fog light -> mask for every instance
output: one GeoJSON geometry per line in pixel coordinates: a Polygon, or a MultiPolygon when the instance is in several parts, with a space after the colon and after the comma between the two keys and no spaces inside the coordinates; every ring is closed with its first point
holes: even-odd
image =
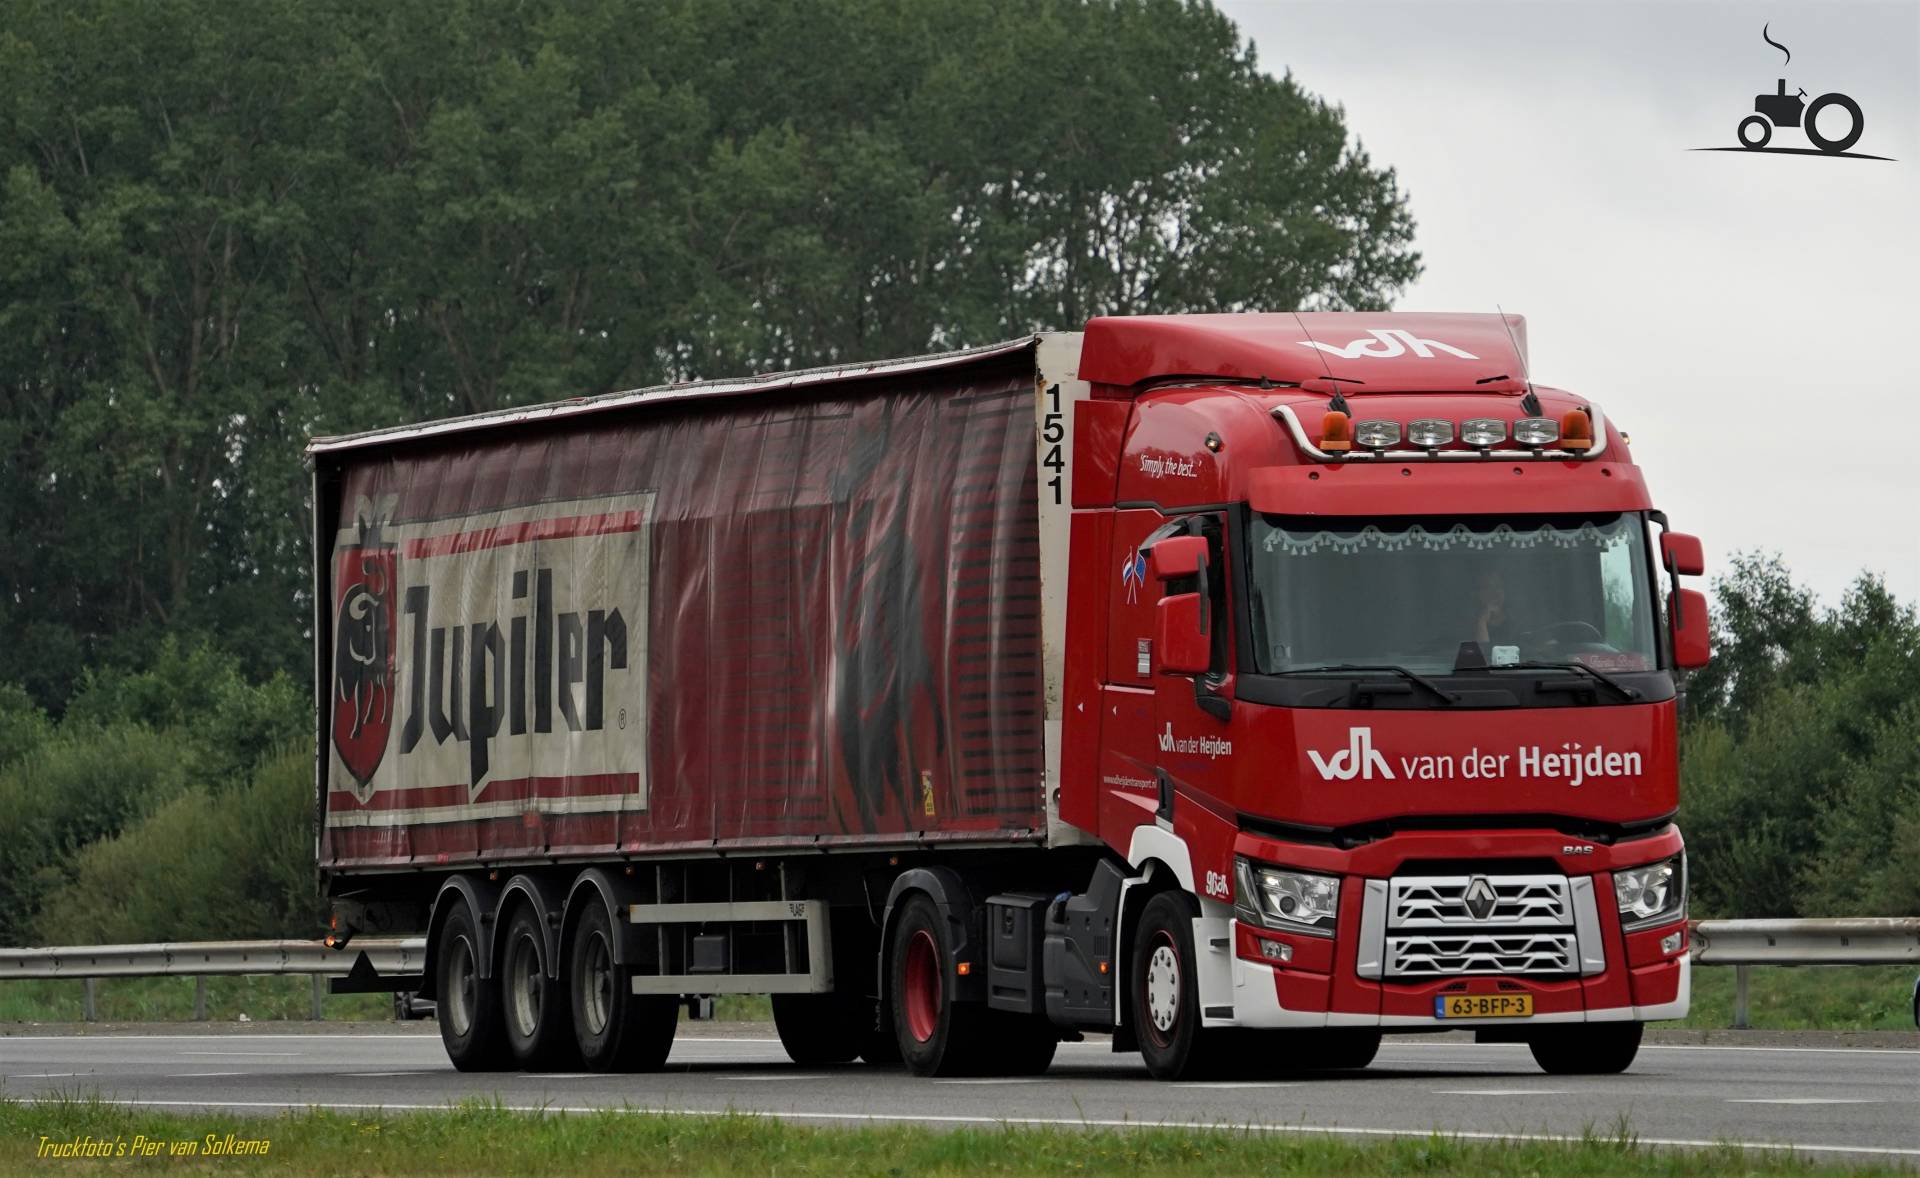
{"type": "Polygon", "coordinates": [[[1454,425],[1451,421],[1442,419],[1422,419],[1411,422],[1408,428],[1408,438],[1413,445],[1424,448],[1434,448],[1451,443],[1454,437],[1454,425]]]}
{"type": "Polygon", "coordinates": [[[1482,418],[1468,420],[1463,423],[1461,437],[1467,445],[1483,448],[1495,446],[1505,441],[1507,437],[1507,423],[1501,419],[1482,418]]]}
{"type": "Polygon", "coordinates": [[[1291,945],[1285,943],[1263,938],[1258,939],[1262,955],[1266,960],[1282,963],[1290,963],[1293,953],[1291,945]]]}
{"type": "Polygon", "coordinates": [[[1553,443],[1559,438],[1559,423],[1554,419],[1542,417],[1529,417],[1518,420],[1514,425],[1513,436],[1515,441],[1525,446],[1545,446],[1553,443]]]}
{"type": "Polygon", "coordinates": [[[1660,943],[1660,949],[1663,955],[1672,955],[1679,952],[1684,942],[1684,931],[1677,930],[1662,939],[1660,943]]]}
{"type": "Polygon", "coordinates": [[[1356,423],[1354,430],[1355,439],[1361,446],[1375,450],[1385,449],[1398,444],[1401,438],[1401,425],[1396,421],[1381,419],[1366,419],[1356,423]]]}

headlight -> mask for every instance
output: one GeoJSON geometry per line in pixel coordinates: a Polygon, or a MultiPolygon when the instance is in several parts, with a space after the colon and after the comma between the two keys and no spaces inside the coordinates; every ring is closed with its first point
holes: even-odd
{"type": "Polygon", "coordinates": [[[1339,882],[1337,878],[1264,866],[1239,858],[1235,861],[1239,887],[1236,907],[1242,916],[1265,927],[1328,936],[1333,935],[1339,896],[1339,882]]]}
{"type": "Polygon", "coordinates": [[[1686,897],[1686,863],[1684,855],[1647,866],[1614,871],[1613,876],[1617,903],[1625,929],[1632,929],[1669,920],[1684,913],[1686,897]]]}

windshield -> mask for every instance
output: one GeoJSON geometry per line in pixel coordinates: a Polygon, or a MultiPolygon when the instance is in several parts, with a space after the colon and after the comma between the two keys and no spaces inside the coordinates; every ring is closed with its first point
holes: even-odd
{"type": "Polygon", "coordinates": [[[1395,666],[1426,675],[1521,663],[1577,661],[1602,672],[1652,671],[1657,662],[1644,524],[1636,513],[1570,517],[1387,518],[1340,521],[1255,515],[1250,535],[1252,640],[1259,672],[1277,674],[1340,666],[1395,666]]]}

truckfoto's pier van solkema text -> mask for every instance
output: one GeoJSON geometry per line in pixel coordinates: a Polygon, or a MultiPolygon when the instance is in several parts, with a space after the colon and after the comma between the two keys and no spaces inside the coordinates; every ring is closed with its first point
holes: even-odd
{"type": "Polygon", "coordinates": [[[1699,541],[1667,530],[1619,428],[1589,399],[1530,383],[1522,319],[1499,315],[1320,313],[1095,318],[1085,330],[912,359],[614,394],[314,442],[318,852],[340,942],[358,931],[424,933],[425,973],[384,979],[362,967],[348,984],[433,997],[447,1051],[457,1067],[654,1069],[666,1059],[682,1009],[724,993],[770,993],[782,1044],[799,1063],[903,1059],[915,1074],[1040,1071],[1062,1040],[1101,1031],[1163,1078],[1264,1069],[1365,1066],[1386,1034],[1472,1028],[1484,1039],[1526,1042],[1549,1072],[1610,1072],[1629,1066],[1645,1023],[1687,1011],[1686,859],[1677,827],[1676,671],[1707,661],[1707,606],[1679,577],[1702,572],[1699,541]]]}

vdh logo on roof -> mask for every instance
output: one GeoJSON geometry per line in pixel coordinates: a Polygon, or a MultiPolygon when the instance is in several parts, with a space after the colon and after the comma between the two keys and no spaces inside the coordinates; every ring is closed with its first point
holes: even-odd
{"type": "Polygon", "coordinates": [[[1479,359],[1476,355],[1454,346],[1436,340],[1417,337],[1407,330],[1396,329],[1370,329],[1369,334],[1372,338],[1355,339],[1343,347],[1311,340],[1299,341],[1302,345],[1349,359],[1368,358],[1395,358],[1411,352],[1419,358],[1434,358],[1436,348],[1460,359],[1479,359]]]}
{"type": "MultiPolygon", "coordinates": [[[[1697,151],[1757,151],[1786,154],[1843,156],[1849,158],[1886,160],[1890,158],[1848,151],[1864,132],[1864,116],[1857,101],[1837,91],[1823,94],[1809,102],[1804,87],[1791,94],[1786,91],[1787,79],[1779,78],[1775,93],[1755,96],[1754,113],[1741,120],[1735,132],[1739,147],[1693,148],[1697,151]],[[1800,128],[1813,147],[1768,147],[1774,128],[1800,128]],[[1820,127],[1820,116],[1829,109],[1845,113],[1846,121],[1840,133],[1829,134],[1820,127]]],[[[1769,36],[1770,24],[1763,25],[1762,40],[1784,53],[1783,65],[1791,62],[1791,50],[1769,36]]]]}
{"type": "Polygon", "coordinates": [[[1348,748],[1328,757],[1317,750],[1308,750],[1308,755],[1323,779],[1347,781],[1355,778],[1372,779],[1376,771],[1384,780],[1394,780],[1394,775],[1385,757],[1373,747],[1370,727],[1350,728],[1350,743],[1348,748]]]}

